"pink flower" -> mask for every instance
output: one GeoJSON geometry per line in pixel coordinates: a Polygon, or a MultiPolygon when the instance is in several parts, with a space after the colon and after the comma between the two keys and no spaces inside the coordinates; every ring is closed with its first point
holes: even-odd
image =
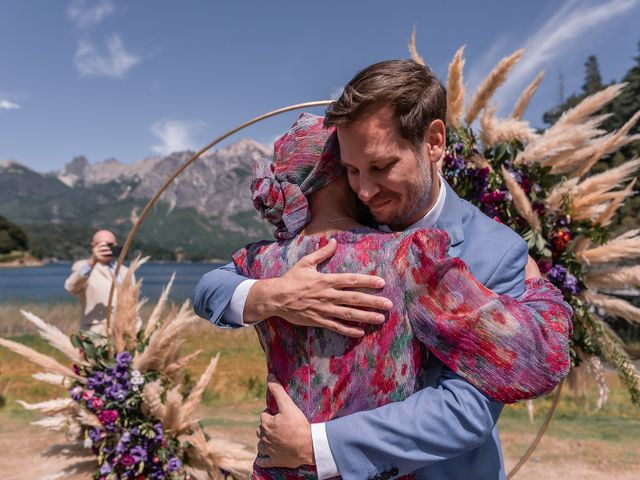
{"type": "Polygon", "coordinates": [[[87,390],[83,392],[82,397],[84,400],[88,400],[93,397],[93,396],[95,392],[92,390],[87,390]]]}
{"type": "Polygon", "coordinates": [[[102,399],[98,397],[94,397],[90,399],[89,404],[90,408],[94,409],[96,411],[100,411],[104,407],[104,403],[102,399]]]}
{"type": "Polygon", "coordinates": [[[115,422],[118,418],[118,412],[115,410],[105,410],[101,412],[98,415],[99,420],[104,424],[111,424],[115,422]]]}
{"type": "Polygon", "coordinates": [[[125,454],[121,457],[120,462],[124,467],[129,467],[135,464],[136,462],[133,456],[128,454],[125,454]]]}

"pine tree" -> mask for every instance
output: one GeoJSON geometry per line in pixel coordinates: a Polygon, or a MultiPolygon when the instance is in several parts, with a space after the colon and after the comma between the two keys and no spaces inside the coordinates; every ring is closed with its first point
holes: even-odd
{"type": "MultiPolygon", "coordinates": [[[[614,111],[617,118],[616,119],[620,124],[629,119],[634,113],[640,109],[640,41],[638,44],[638,56],[634,57],[635,65],[627,72],[622,81],[627,83],[627,85],[621,94],[616,100],[614,106],[614,111]]],[[[639,132],[637,124],[634,131],[639,132]]]]}
{"type": "Polygon", "coordinates": [[[585,82],[582,87],[583,93],[586,95],[590,95],[604,88],[597,59],[595,55],[590,55],[585,64],[585,82]]]}

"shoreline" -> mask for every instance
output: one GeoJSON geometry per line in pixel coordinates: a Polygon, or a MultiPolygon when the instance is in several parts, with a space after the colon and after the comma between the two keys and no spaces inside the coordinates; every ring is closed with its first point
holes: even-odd
{"type": "Polygon", "coordinates": [[[45,262],[32,258],[25,259],[21,257],[20,259],[16,259],[8,262],[4,262],[0,263],[0,269],[3,268],[9,269],[11,268],[34,267],[41,267],[45,265],[45,262]]]}
{"type": "MultiPolygon", "coordinates": [[[[74,260],[41,260],[33,258],[26,259],[20,258],[22,259],[17,259],[6,262],[0,262],[0,268],[6,268],[39,267],[54,264],[73,264],[74,260]]],[[[147,263],[158,264],[210,264],[223,265],[230,262],[230,259],[225,259],[213,258],[204,260],[190,261],[164,260],[151,260],[147,263]]]]}

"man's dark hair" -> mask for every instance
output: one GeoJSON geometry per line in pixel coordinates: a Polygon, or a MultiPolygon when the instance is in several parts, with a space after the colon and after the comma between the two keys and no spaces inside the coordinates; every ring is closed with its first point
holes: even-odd
{"type": "Polygon", "coordinates": [[[429,68],[411,60],[390,60],[374,64],[360,71],[345,87],[340,97],[327,108],[324,124],[328,126],[337,126],[350,124],[360,118],[369,107],[387,103],[393,106],[397,123],[401,136],[410,141],[416,150],[420,150],[427,127],[436,119],[446,122],[446,89],[429,68]]]}

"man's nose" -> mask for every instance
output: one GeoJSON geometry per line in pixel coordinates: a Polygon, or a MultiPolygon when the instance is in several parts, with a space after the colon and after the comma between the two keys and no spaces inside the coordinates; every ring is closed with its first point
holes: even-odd
{"type": "Polygon", "coordinates": [[[359,179],[357,193],[360,200],[365,203],[369,202],[379,191],[376,183],[372,180],[370,176],[366,175],[360,174],[359,179]]]}

